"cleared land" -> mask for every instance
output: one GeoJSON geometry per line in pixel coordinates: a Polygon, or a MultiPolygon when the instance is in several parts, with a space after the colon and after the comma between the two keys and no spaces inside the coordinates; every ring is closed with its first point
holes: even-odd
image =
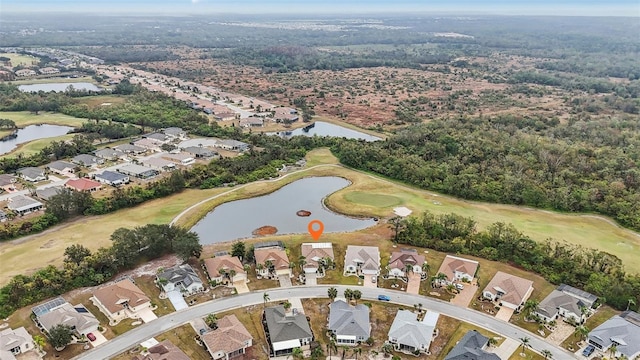
{"type": "MultiPolygon", "coordinates": [[[[569,215],[504,205],[488,204],[463,201],[416,189],[338,166],[321,166],[292,174],[279,181],[265,181],[237,187],[235,191],[207,202],[183,216],[177,224],[189,227],[214,207],[224,202],[261,195],[275,190],[286,184],[306,176],[342,176],[352,181],[352,185],[329,196],[326,202],[332,209],[346,214],[376,216],[381,218],[393,216],[393,206],[380,207],[352,202],[345,198],[346,194],[355,191],[362,193],[392,196],[401,200],[401,204],[417,212],[427,210],[437,213],[453,212],[476,219],[480,229],[497,221],[510,222],[526,234],[539,241],[549,238],[561,239],[606,251],[620,257],[627,268],[632,271],[640,272],[640,236],[634,232],[621,228],[604,218],[587,215],[569,215]]],[[[149,223],[168,223],[185,209],[205,199],[229,191],[229,187],[206,190],[188,190],[176,195],[152,201],[137,207],[98,217],[84,218],[40,234],[0,244],[0,261],[4,268],[0,278],[0,284],[5,284],[13,276],[19,274],[29,274],[48,264],[61,265],[64,249],[71,244],[81,243],[93,250],[110,244],[109,237],[116,228],[140,226],[149,223]]],[[[309,165],[336,163],[335,159],[326,148],[309,153],[309,165]]],[[[379,231],[374,228],[348,234],[325,234],[321,239],[343,241],[352,236],[367,238],[379,231]]],[[[376,235],[377,239],[388,239],[388,233],[376,235]]],[[[299,236],[311,239],[306,233],[299,236]]],[[[286,239],[296,238],[295,234],[286,239]]]]}

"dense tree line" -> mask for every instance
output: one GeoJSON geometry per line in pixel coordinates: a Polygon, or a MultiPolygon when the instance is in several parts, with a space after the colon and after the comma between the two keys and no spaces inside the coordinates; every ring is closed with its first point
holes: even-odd
{"type": "Polygon", "coordinates": [[[20,168],[33,166],[36,167],[46,164],[54,160],[76,156],[77,154],[89,153],[95,149],[90,138],[83,135],[78,134],[68,141],[53,141],[47,146],[42,149],[37,153],[30,156],[21,155],[13,157],[6,157],[0,158],[0,173],[9,173],[14,172],[20,168]]]}
{"type": "Polygon", "coordinates": [[[64,267],[60,268],[51,265],[39,270],[32,275],[18,275],[12,278],[10,282],[0,289],[0,317],[5,318],[17,309],[59,295],[76,288],[101,284],[109,280],[120,271],[131,268],[141,261],[157,258],[166,254],[175,253],[185,261],[191,257],[199,257],[202,249],[199,240],[198,235],[183,228],[166,225],[155,225],[151,224],[131,229],[119,228],[111,234],[112,246],[107,248],[100,248],[93,253],[80,244],[69,246],[65,251],[64,267]]]}
{"type": "Polygon", "coordinates": [[[367,143],[345,142],[331,148],[343,164],[404,181],[414,185],[468,199],[529,206],[572,212],[595,212],[613,217],[618,223],[635,230],[640,229],[640,126],[635,118],[623,118],[598,120],[573,118],[564,123],[552,118],[507,115],[491,118],[475,118],[441,119],[425,124],[407,127],[383,142],[367,143]]]}
{"type": "MultiPolygon", "coordinates": [[[[476,232],[476,224],[473,219],[454,214],[435,215],[426,211],[419,217],[411,216],[399,221],[396,241],[403,244],[430,248],[440,251],[473,255],[496,261],[503,261],[539,274],[554,284],[565,283],[591,292],[600,297],[602,302],[621,310],[627,307],[629,299],[633,299],[636,304],[640,303],[640,275],[626,274],[620,259],[609,253],[549,239],[544,242],[537,242],[518,231],[512,224],[496,223],[489,226],[484,231],[476,232]]],[[[486,284],[491,279],[479,279],[486,284]]]]}

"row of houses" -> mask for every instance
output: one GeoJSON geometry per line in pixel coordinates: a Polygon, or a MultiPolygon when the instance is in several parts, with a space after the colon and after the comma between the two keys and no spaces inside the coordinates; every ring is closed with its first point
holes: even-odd
{"type": "Polygon", "coordinates": [[[28,68],[15,71],[15,75],[18,77],[25,77],[34,76],[40,74],[47,75],[58,74],[60,73],[60,69],[53,67],[42,67],[44,68],[34,69],[28,68]]]}

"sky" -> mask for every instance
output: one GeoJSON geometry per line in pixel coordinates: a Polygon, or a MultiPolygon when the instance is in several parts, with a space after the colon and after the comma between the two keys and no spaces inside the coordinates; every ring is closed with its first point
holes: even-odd
{"type": "Polygon", "coordinates": [[[220,14],[224,13],[265,14],[283,13],[296,14],[340,14],[393,13],[421,13],[528,15],[618,16],[629,16],[640,17],[640,0],[494,0],[321,0],[178,0],[0,0],[0,18],[2,12],[66,12],[130,14],[176,14],[220,14]]]}

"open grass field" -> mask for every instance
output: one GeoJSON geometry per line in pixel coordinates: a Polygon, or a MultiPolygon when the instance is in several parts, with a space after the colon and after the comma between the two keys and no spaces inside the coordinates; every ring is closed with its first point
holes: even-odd
{"type": "Polygon", "coordinates": [[[21,154],[24,156],[29,156],[35,154],[39,152],[43,149],[48,146],[54,141],[62,141],[69,140],[73,138],[74,134],[68,134],[62,136],[40,139],[24,143],[19,145],[12,151],[8,153],[1,156],[0,157],[15,157],[21,154]]]}
{"type": "Polygon", "coordinates": [[[67,83],[86,82],[91,83],[96,85],[98,84],[92,77],[86,76],[84,77],[78,77],[74,78],[70,77],[56,77],[36,78],[11,81],[11,84],[18,85],[38,84],[57,83],[67,83]]]}
{"type": "Polygon", "coordinates": [[[5,57],[11,59],[11,67],[16,67],[20,65],[26,66],[37,65],[39,61],[39,59],[33,56],[14,53],[0,53],[0,57],[5,57]]]}
{"type": "Polygon", "coordinates": [[[46,124],[59,125],[75,127],[79,127],[88,119],[74,117],[58,113],[46,112],[41,112],[37,115],[27,111],[13,112],[0,112],[0,118],[13,120],[19,128],[23,128],[29,125],[46,124]]]}
{"type": "Polygon", "coordinates": [[[106,106],[110,106],[106,104],[119,104],[124,102],[127,100],[127,96],[113,95],[102,95],[98,96],[90,96],[78,98],[78,101],[91,107],[106,106]]]}

